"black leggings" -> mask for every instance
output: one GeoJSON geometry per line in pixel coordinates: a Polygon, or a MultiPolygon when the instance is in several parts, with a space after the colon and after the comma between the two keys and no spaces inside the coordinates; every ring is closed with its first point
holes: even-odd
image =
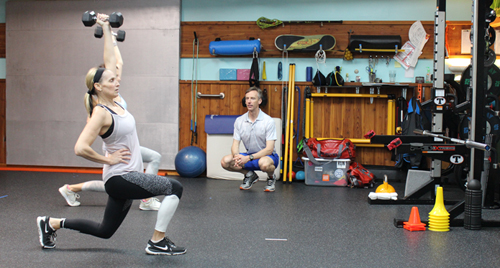
{"type": "Polygon", "coordinates": [[[180,199],[182,195],[183,189],[182,185],[177,180],[155,175],[136,172],[134,172],[121,176],[115,176],[109,179],[105,185],[106,191],[109,195],[102,222],[100,223],[84,219],[67,219],[63,221],[61,228],[66,228],[75,230],[98,237],[107,239],[113,235],[122,223],[128,212],[134,199],[142,199],[160,195],[176,195],[180,199]]]}

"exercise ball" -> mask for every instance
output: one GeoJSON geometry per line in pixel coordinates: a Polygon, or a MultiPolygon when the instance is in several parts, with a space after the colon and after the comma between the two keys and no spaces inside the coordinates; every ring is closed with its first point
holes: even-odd
{"type": "Polygon", "coordinates": [[[195,146],[189,146],[184,148],[179,151],[175,158],[175,168],[179,175],[183,177],[187,177],[192,178],[196,177],[202,174],[206,169],[206,153],[201,149],[195,146]]]}
{"type": "Polygon", "coordinates": [[[305,172],[303,171],[298,171],[296,174],[296,180],[305,180],[305,172]]]}

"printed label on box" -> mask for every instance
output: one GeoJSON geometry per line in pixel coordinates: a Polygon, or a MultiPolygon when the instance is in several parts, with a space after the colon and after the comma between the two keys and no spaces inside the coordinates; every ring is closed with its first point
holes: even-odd
{"type": "Polygon", "coordinates": [[[344,173],[342,169],[337,169],[337,171],[336,169],[334,173],[335,177],[336,177],[340,179],[343,175],[344,173]]]}
{"type": "Polygon", "coordinates": [[[321,166],[315,166],[314,169],[315,172],[322,172],[323,171],[323,167],[321,166]]]}
{"type": "Polygon", "coordinates": [[[337,168],[346,168],[346,162],[348,161],[338,161],[337,164],[337,168]]]}
{"type": "Polygon", "coordinates": [[[329,181],[330,179],[329,180],[329,175],[327,174],[323,174],[322,179],[322,181],[329,181]]]}

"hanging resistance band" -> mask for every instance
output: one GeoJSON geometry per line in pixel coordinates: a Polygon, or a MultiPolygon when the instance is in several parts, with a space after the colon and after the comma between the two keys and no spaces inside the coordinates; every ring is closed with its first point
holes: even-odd
{"type": "Polygon", "coordinates": [[[255,50],[253,54],[253,59],[249,75],[249,81],[250,87],[258,87],[260,86],[259,77],[259,65],[258,54],[255,50]]]}
{"type": "Polygon", "coordinates": [[[193,41],[193,62],[191,86],[191,147],[195,143],[197,143],[197,80],[198,66],[199,44],[199,40],[197,39],[196,32],[193,33],[195,37],[193,41]],[[195,49],[196,51],[196,57],[195,54],[195,49]]]}

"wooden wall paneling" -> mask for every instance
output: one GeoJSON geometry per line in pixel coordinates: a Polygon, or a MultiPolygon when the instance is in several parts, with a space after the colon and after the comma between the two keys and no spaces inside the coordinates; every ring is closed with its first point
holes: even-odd
{"type": "Polygon", "coordinates": [[[242,100],[245,95],[246,94],[244,94],[247,88],[249,87],[247,83],[243,84],[240,81],[240,83],[231,87],[232,100],[230,104],[231,108],[231,115],[240,115],[246,112],[246,108],[242,106],[242,100]]]}
{"type": "Polygon", "coordinates": [[[263,87],[267,90],[268,102],[265,108],[267,108],[267,113],[272,117],[276,117],[281,118],[281,85],[270,85],[268,84],[263,87]]]}
{"type": "MultiPolygon", "coordinates": [[[[387,99],[375,99],[371,105],[369,98],[313,98],[314,104],[314,118],[313,137],[331,137],[362,138],[365,133],[372,129],[378,134],[385,134],[387,121],[387,99]]],[[[222,92],[226,95],[224,99],[202,98],[198,100],[198,146],[206,151],[206,134],[204,130],[204,119],[206,114],[235,115],[246,113],[246,108],[242,107],[241,101],[244,96],[245,91],[249,86],[246,81],[199,81],[197,90],[205,94],[218,94],[222,92]]],[[[179,143],[180,149],[190,145],[190,106],[191,86],[190,81],[180,81],[180,109],[185,112],[180,112],[179,143]]],[[[357,161],[366,165],[382,165],[391,166],[395,164],[390,161],[390,152],[384,148],[369,148],[357,147],[357,161]]],[[[261,88],[268,89],[268,104],[261,109],[270,116],[281,118],[281,82],[269,81],[261,81],[261,88]]],[[[397,97],[401,95],[401,88],[384,87],[380,89],[382,94],[393,94],[397,97]]],[[[355,93],[355,84],[351,83],[347,86],[328,91],[330,92],[355,93]]],[[[294,90],[295,109],[293,121],[297,123],[298,92],[294,90]]],[[[306,86],[310,86],[310,83],[300,82],[295,84],[300,87],[302,95],[306,86]]],[[[408,99],[412,95],[414,83],[409,85],[408,92],[408,99]]],[[[369,93],[369,88],[360,86],[360,93],[369,93]]],[[[291,159],[298,159],[295,151],[291,159]]],[[[297,137],[299,142],[303,134],[299,133],[297,137]]],[[[311,87],[311,92],[316,92],[316,88],[311,87]]],[[[296,131],[301,131],[299,126],[295,126],[296,131]]]]}
{"type": "Polygon", "coordinates": [[[179,99],[180,97],[179,106],[179,150],[185,147],[190,145],[191,137],[191,132],[190,128],[191,124],[191,83],[180,83],[179,86],[179,99]]]}
{"type": "Polygon", "coordinates": [[[200,42],[199,51],[199,57],[215,57],[210,54],[209,47],[209,43],[217,38],[221,38],[221,40],[247,40],[252,37],[256,39],[261,39],[262,50],[259,56],[268,54],[271,52],[274,57],[279,55],[281,58],[281,52],[278,52],[274,45],[274,40],[278,35],[290,33],[290,26],[261,29],[253,22],[246,21],[242,22],[210,22],[204,21],[202,22],[181,22],[181,57],[192,57],[192,50],[194,35],[195,31],[200,42]]]}
{"type": "Polygon", "coordinates": [[[470,30],[471,28],[471,23],[470,21],[452,22],[448,21],[447,24],[446,33],[446,43],[448,51],[449,56],[470,56],[470,54],[466,55],[462,55],[461,52],[461,40],[462,30],[466,29],[470,30]]]}
{"type": "MultiPolygon", "coordinates": [[[[400,35],[402,39],[403,45],[408,39],[408,33],[410,26],[415,22],[411,21],[344,21],[341,23],[328,23],[284,24],[284,26],[262,29],[258,27],[254,21],[230,22],[181,22],[181,57],[186,58],[192,57],[192,49],[194,36],[193,32],[196,32],[200,42],[200,50],[199,57],[215,57],[209,53],[209,43],[219,37],[223,40],[246,40],[252,37],[261,39],[262,50],[258,57],[281,57],[281,52],[274,46],[274,41],[277,36],[284,34],[308,35],[319,34],[330,34],[334,36],[337,42],[334,51],[327,51],[327,57],[343,57],[343,50],[348,46],[349,34],[350,30],[355,35],[400,35]]],[[[430,38],[424,48],[420,58],[433,59],[433,44],[434,21],[421,21],[430,38]]],[[[365,58],[376,53],[354,53],[354,57],[365,58]]],[[[293,57],[310,57],[310,53],[299,53],[293,52],[293,57]]],[[[377,53],[383,55],[389,55],[392,53],[377,53]]]]}

